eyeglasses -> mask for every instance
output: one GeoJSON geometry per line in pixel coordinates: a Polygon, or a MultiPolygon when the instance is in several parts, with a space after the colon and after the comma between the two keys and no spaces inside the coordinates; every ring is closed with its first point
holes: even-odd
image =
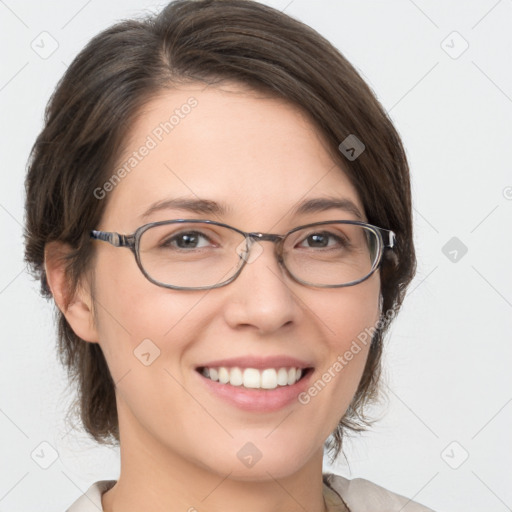
{"type": "Polygon", "coordinates": [[[139,268],[149,281],[159,286],[179,290],[205,290],[225,286],[237,278],[246,264],[255,260],[264,249],[259,242],[268,241],[275,243],[275,253],[279,263],[293,280],[307,286],[331,288],[356,285],[370,277],[380,265],[385,248],[393,248],[395,244],[395,232],[358,221],[339,220],[318,222],[297,227],[283,235],[253,232],[249,233],[216,221],[178,219],[150,223],[140,227],[131,235],[93,230],[90,234],[91,238],[107,242],[116,247],[128,247],[134,254],[139,268]]]}

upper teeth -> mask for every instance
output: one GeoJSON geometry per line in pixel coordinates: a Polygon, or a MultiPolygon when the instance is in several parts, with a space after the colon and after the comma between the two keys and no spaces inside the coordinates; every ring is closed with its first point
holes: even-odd
{"type": "Polygon", "coordinates": [[[227,367],[211,368],[204,367],[201,373],[206,377],[224,384],[229,384],[235,386],[242,386],[248,388],[255,388],[274,389],[278,386],[292,385],[300,379],[303,371],[299,368],[279,368],[278,370],[271,368],[260,370],[252,368],[248,368],[242,369],[238,367],[226,368],[227,367]]]}

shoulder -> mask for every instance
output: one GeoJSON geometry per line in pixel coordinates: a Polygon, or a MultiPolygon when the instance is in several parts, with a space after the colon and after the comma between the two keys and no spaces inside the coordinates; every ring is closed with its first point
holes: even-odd
{"type": "MultiPolygon", "coordinates": [[[[433,510],[424,506],[405,497],[388,490],[370,481],[361,478],[357,478],[350,480],[338,475],[331,473],[323,473],[323,479],[324,483],[327,488],[326,493],[330,497],[331,503],[336,504],[336,498],[334,493],[343,500],[350,509],[351,512],[374,512],[378,510],[380,512],[434,512],[433,510]]],[[[334,506],[332,509],[337,510],[334,506]]]]}
{"type": "Polygon", "coordinates": [[[89,487],[87,491],[74,502],[71,505],[65,512],[97,512],[103,510],[101,498],[102,494],[114,486],[117,480],[102,480],[94,483],[89,487]]]}
{"type": "MultiPolygon", "coordinates": [[[[432,510],[420,504],[388,490],[370,481],[360,478],[349,480],[344,477],[330,473],[323,473],[323,479],[326,489],[326,496],[329,506],[329,510],[340,510],[339,505],[344,501],[352,512],[375,512],[376,508],[381,512],[433,512],[432,510]]],[[[97,512],[102,510],[101,495],[115,485],[116,480],[101,480],[92,484],[85,493],[80,496],[65,512],[97,512]]]]}

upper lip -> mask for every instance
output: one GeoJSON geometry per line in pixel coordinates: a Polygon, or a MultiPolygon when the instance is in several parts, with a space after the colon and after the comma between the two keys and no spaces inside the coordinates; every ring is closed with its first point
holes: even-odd
{"type": "Polygon", "coordinates": [[[309,362],[285,355],[277,355],[279,356],[255,357],[247,356],[225,359],[221,359],[204,363],[195,367],[197,368],[210,367],[208,368],[229,367],[253,368],[258,369],[273,368],[292,367],[304,369],[314,366],[309,362]]]}

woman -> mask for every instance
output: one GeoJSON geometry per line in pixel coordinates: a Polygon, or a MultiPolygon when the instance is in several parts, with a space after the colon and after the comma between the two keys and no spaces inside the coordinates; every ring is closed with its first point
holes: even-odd
{"type": "Polygon", "coordinates": [[[43,295],[53,298],[59,310],[59,349],[76,385],[84,429],[97,441],[119,443],[121,455],[120,479],[95,482],[68,510],[73,511],[276,510],[298,511],[429,510],[371,482],[321,472],[324,444],[337,458],[345,432],[370,425],[363,408],[377,399],[383,336],[400,306],[415,269],[408,165],[400,139],[377,99],[346,59],[317,32],[274,9],[246,0],[173,1],[156,17],[119,23],[96,36],[71,64],[48,105],[44,128],[33,147],[26,183],[26,258],[41,281],[43,295]]]}

